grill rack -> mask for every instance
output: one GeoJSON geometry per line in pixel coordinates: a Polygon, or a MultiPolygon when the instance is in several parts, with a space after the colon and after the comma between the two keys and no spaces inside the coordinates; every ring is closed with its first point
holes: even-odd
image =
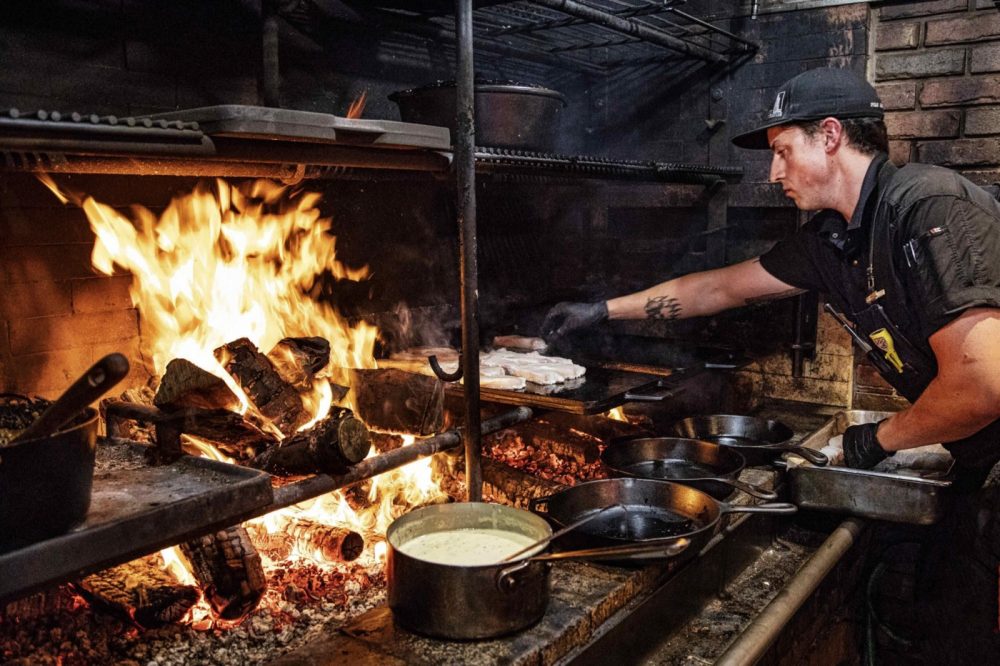
{"type": "MultiPolygon", "coordinates": [[[[476,49],[488,54],[505,55],[528,60],[535,59],[574,70],[604,73],[623,67],[693,59],[716,65],[726,65],[750,56],[758,50],[758,45],[712,23],[680,10],[687,0],[519,0],[513,2],[487,3],[473,11],[473,29],[476,49]]],[[[454,18],[449,14],[424,10],[380,10],[376,13],[405,31],[398,19],[410,19],[416,33],[434,31],[440,36],[454,32],[454,18]]]]}

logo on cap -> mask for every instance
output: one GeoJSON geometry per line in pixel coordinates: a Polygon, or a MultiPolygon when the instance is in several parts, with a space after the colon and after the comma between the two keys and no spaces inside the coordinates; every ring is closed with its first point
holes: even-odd
{"type": "Polygon", "coordinates": [[[769,118],[781,117],[785,111],[783,110],[786,91],[780,91],[776,97],[772,108],[768,115],[769,118]]]}

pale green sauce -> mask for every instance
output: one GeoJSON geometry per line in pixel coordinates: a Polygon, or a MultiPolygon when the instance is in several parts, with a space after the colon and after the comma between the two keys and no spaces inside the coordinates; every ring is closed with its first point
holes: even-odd
{"type": "Polygon", "coordinates": [[[469,528],[423,534],[401,545],[400,550],[411,557],[433,563],[462,566],[479,566],[499,563],[503,559],[532,544],[537,540],[526,535],[510,531],[482,528],[469,528]]]}

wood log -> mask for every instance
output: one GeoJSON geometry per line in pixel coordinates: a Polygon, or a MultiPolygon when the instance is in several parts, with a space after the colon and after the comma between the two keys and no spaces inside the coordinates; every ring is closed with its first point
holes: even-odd
{"type": "Polygon", "coordinates": [[[364,459],[371,449],[371,438],[367,427],[347,409],[332,408],[329,415],[306,430],[296,433],[276,446],[269,448],[249,462],[250,466],[280,475],[319,473],[344,473],[348,468],[364,459]]]}
{"type": "Polygon", "coordinates": [[[444,384],[436,378],[411,373],[395,369],[355,369],[350,372],[356,413],[369,427],[392,432],[402,432],[420,435],[429,435],[439,432],[444,424],[444,384]]]}
{"type": "Polygon", "coordinates": [[[253,404],[263,416],[271,420],[280,431],[287,436],[293,433],[312,418],[307,412],[297,391],[281,377],[268,357],[262,354],[250,340],[242,338],[215,349],[215,355],[229,374],[233,376],[253,404]]]}
{"type": "Polygon", "coordinates": [[[642,426],[625,421],[621,421],[598,415],[584,415],[556,411],[543,413],[538,420],[555,426],[574,430],[600,439],[607,443],[613,439],[621,437],[644,436],[652,435],[652,431],[642,426]]]}
{"type": "Polygon", "coordinates": [[[268,352],[267,357],[272,363],[276,371],[284,381],[301,391],[310,389],[314,376],[330,362],[330,345],[329,341],[321,337],[302,337],[298,338],[283,338],[268,352]]]}
{"type": "Polygon", "coordinates": [[[308,519],[298,519],[289,517],[282,528],[285,533],[291,536],[299,552],[305,553],[320,561],[331,562],[348,562],[357,559],[363,551],[364,541],[360,534],[344,527],[328,525],[308,519]]]}
{"type": "Polygon", "coordinates": [[[76,588],[93,606],[106,609],[133,622],[141,628],[156,628],[181,620],[200,597],[200,591],[194,586],[180,584],[165,570],[155,556],[148,556],[87,576],[75,584],[76,588]]]}
{"type": "Polygon", "coordinates": [[[260,556],[243,527],[235,526],[180,544],[179,549],[193,575],[200,585],[206,598],[216,615],[228,621],[239,621],[256,608],[266,589],[266,580],[260,556]]]}
{"type": "Polygon", "coordinates": [[[173,411],[186,407],[192,407],[206,409],[224,409],[235,410],[240,408],[240,401],[223,379],[214,375],[185,359],[178,358],[169,361],[153,400],[154,405],[166,411],[173,411]]]}
{"type": "Polygon", "coordinates": [[[482,458],[482,470],[484,486],[484,491],[494,498],[516,507],[527,509],[529,505],[529,500],[550,495],[567,486],[533,476],[494,460],[482,458]]]}
{"type": "Polygon", "coordinates": [[[599,459],[601,440],[585,433],[534,419],[497,432],[489,436],[490,441],[516,438],[541,450],[574,460],[581,464],[591,463],[599,459]]]}
{"type": "Polygon", "coordinates": [[[256,548],[264,553],[274,562],[286,560],[291,556],[295,545],[292,536],[284,532],[270,531],[261,523],[245,523],[245,527],[256,548]]]}

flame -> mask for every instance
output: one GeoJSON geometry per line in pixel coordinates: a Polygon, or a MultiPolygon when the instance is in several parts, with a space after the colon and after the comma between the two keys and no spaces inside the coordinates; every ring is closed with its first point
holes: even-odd
{"type": "Polygon", "coordinates": [[[346,113],[346,118],[351,119],[356,119],[361,117],[367,102],[367,90],[363,90],[359,97],[352,101],[346,113]]]}
{"type": "Polygon", "coordinates": [[[619,407],[614,408],[605,413],[605,416],[610,419],[625,422],[629,421],[628,420],[624,412],[623,407],[619,406],[619,407]]]}
{"type": "MultiPolygon", "coordinates": [[[[130,293],[142,321],[142,348],[160,377],[171,359],[184,358],[221,378],[243,400],[245,409],[253,409],[249,399],[225,370],[214,350],[245,336],[265,354],[283,337],[323,336],[331,343],[331,368],[373,368],[376,328],[366,323],[349,324],[330,307],[310,297],[318,278],[327,270],[336,278],[358,281],[368,278],[368,267],[349,268],[337,260],[330,219],[320,214],[320,195],[260,180],[235,186],[221,180],[199,183],[192,192],[174,198],[160,216],[143,207],[133,207],[131,217],[89,196],[67,192],[46,175],[40,179],[62,200],[82,207],[96,236],[91,260],[96,269],[110,276],[118,266],[133,274],[130,293]]],[[[379,568],[385,560],[384,534],[390,523],[408,508],[447,498],[435,481],[430,459],[423,459],[371,479],[367,497],[370,506],[356,511],[341,490],[250,521],[272,532],[295,520],[306,519],[359,532],[367,543],[360,562],[366,567],[379,568]]],[[[303,429],[327,414],[334,398],[331,382],[347,385],[346,377],[324,372],[301,398],[313,418],[303,429]]],[[[198,585],[176,548],[161,550],[164,567],[183,583],[198,585]]],[[[189,453],[234,463],[209,442],[185,435],[183,445],[189,453]]],[[[225,626],[202,599],[186,620],[195,627],[225,626]]],[[[297,549],[290,555],[324,567],[341,566],[297,549]]],[[[348,113],[360,114],[365,98],[364,93],[348,113]]]]}

